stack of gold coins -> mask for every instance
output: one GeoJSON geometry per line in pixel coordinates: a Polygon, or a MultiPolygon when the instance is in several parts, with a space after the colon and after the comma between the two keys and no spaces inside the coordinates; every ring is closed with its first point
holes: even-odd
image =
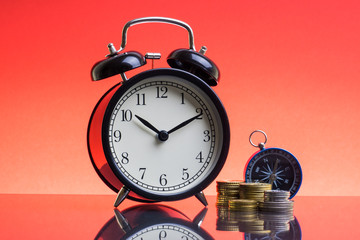
{"type": "Polygon", "coordinates": [[[286,213],[291,213],[292,215],[294,202],[288,199],[290,195],[290,193],[286,191],[277,190],[274,190],[270,191],[266,191],[264,194],[264,201],[260,202],[259,203],[259,207],[260,211],[265,212],[286,213]]]}
{"type": "Polygon", "coordinates": [[[257,201],[248,199],[231,199],[233,200],[229,200],[229,207],[230,211],[236,211],[249,212],[253,212],[257,210],[257,201]]]}
{"type": "Polygon", "coordinates": [[[236,221],[240,221],[244,222],[249,221],[253,221],[258,220],[258,215],[257,211],[243,211],[229,210],[229,220],[236,221]]]}
{"type": "Polygon", "coordinates": [[[231,219],[229,218],[229,214],[230,212],[227,206],[218,206],[217,209],[217,214],[216,229],[220,231],[239,231],[238,221],[237,220],[231,219]]]}
{"type": "Polygon", "coordinates": [[[264,200],[264,192],[268,190],[271,190],[272,187],[271,184],[267,183],[240,183],[240,188],[239,193],[240,199],[249,199],[254,200],[259,202],[264,200]]]}
{"type": "Polygon", "coordinates": [[[228,206],[228,204],[229,200],[236,199],[240,198],[239,197],[239,188],[241,181],[232,180],[228,180],[226,181],[217,181],[217,194],[218,192],[217,199],[217,206],[228,206]]]}
{"type": "Polygon", "coordinates": [[[272,231],[268,230],[266,230],[264,225],[264,221],[259,219],[256,219],[252,221],[239,221],[239,231],[241,232],[255,234],[268,234],[272,231]]]}

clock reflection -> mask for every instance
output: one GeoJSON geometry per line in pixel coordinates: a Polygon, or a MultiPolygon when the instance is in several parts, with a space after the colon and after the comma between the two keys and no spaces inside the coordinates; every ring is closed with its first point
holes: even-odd
{"type": "Polygon", "coordinates": [[[153,239],[179,239],[183,240],[198,239],[214,239],[204,230],[200,226],[204,219],[207,211],[207,208],[202,209],[193,220],[190,219],[181,212],[173,208],[167,206],[155,204],[144,204],[135,206],[122,211],[115,209],[115,215],[104,225],[95,238],[97,240],[126,239],[136,239],[140,240],[153,239]]]}
{"type": "Polygon", "coordinates": [[[299,223],[293,213],[266,213],[254,211],[252,212],[243,212],[231,210],[227,207],[217,207],[217,230],[224,231],[235,231],[244,232],[244,240],[301,240],[301,228],[299,223]]]}

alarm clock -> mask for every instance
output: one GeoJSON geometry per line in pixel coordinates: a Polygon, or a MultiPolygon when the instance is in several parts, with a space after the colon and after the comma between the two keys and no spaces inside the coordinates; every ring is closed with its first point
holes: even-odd
{"type": "Polygon", "coordinates": [[[272,189],[284,190],[290,192],[290,199],[296,195],[301,186],[302,180],[302,170],[299,162],[295,156],[288,151],[281,148],[264,148],[267,141],[267,136],[265,132],[260,130],[256,130],[250,134],[249,140],[252,146],[260,148],[260,150],[254,153],[247,162],[244,172],[244,177],[246,182],[264,182],[272,184],[272,189]],[[255,144],[252,142],[251,137],[256,133],[264,134],[265,140],[263,143],[255,144]]]}
{"type": "Polygon", "coordinates": [[[133,200],[146,202],[179,200],[195,195],[205,206],[208,203],[202,191],[216,178],[226,161],[230,142],[230,130],[228,118],[224,107],[216,93],[212,90],[211,86],[216,86],[219,79],[219,71],[216,65],[205,55],[205,47],[201,48],[200,52],[196,52],[193,41],[193,33],[189,25],[179,20],[159,17],[148,17],[132,20],[125,25],[122,34],[122,42],[120,50],[116,51],[112,44],[108,45],[110,52],[106,59],[95,64],[91,71],[93,80],[97,81],[117,74],[121,75],[123,81],[112,88],[100,99],[91,116],[88,129],[88,147],[91,160],[96,171],[102,180],[113,190],[119,193],[114,205],[118,206],[126,197],[133,200]],[[128,27],[141,23],[150,22],[167,23],[185,28],[189,34],[189,49],[178,49],[172,52],[167,59],[170,68],[162,68],[147,70],[127,79],[125,72],[145,65],[147,59],[157,59],[161,55],[152,53],[144,56],[137,52],[122,52],[125,47],[128,27]]]}

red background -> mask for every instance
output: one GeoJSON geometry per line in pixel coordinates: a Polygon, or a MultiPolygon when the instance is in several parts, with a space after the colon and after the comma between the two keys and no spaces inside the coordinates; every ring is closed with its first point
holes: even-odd
{"type": "MultiPolygon", "coordinates": [[[[360,159],[358,154],[360,113],[359,109],[360,93],[360,4],[356,0],[334,1],[266,1],[262,0],[218,1],[107,1],[85,1],[81,0],[49,1],[40,0],[30,1],[13,0],[0,2],[0,27],[1,31],[0,64],[1,68],[0,107],[0,161],[1,165],[0,184],[0,193],[108,194],[112,192],[98,177],[91,165],[86,146],[86,134],[88,121],[93,108],[101,96],[112,86],[121,80],[119,76],[98,82],[91,82],[90,71],[93,64],[107,54],[107,44],[112,41],[119,49],[122,27],[126,22],[135,18],[149,16],[171,17],[187,22],[194,30],[196,47],[207,46],[207,54],[221,69],[221,82],[215,89],[226,107],[230,120],[232,137],[228,160],[217,179],[242,179],[244,166],[248,159],[256,150],[248,143],[248,136],[254,129],[263,129],[269,136],[267,147],[279,147],[287,149],[299,159],[303,170],[303,183],[298,195],[360,195],[359,180],[360,159]]],[[[128,33],[128,44],[125,50],[136,50],[142,52],[161,52],[163,57],[154,67],[166,67],[166,55],[175,49],[188,46],[187,33],[181,28],[164,24],[146,24],[132,27],[128,33]]],[[[206,194],[216,194],[214,183],[205,190],[206,194]]],[[[151,68],[149,64],[138,71],[151,68]]]]}

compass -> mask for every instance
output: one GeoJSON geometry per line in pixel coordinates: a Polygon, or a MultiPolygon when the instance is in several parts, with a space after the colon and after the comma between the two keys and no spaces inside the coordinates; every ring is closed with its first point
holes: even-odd
{"type": "Polygon", "coordinates": [[[300,188],[302,180],[302,172],[300,164],[294,155],[284,149],[278,148],[264,148],[267,141],[267,135],[262,130],[256,130],[250,134],[249,140],[252,146],[260,148],[260,150],[256,152],[251,156],[246,165],[244,173],[246,182],[262,182],[271,183],[273,189],[284,190],[290,192],[290,199],[294,197],[300,188]],[[251,137],[257,132],[261,133],[265,136],[265,141],[257,145],[252,142],[251,137]]]}

